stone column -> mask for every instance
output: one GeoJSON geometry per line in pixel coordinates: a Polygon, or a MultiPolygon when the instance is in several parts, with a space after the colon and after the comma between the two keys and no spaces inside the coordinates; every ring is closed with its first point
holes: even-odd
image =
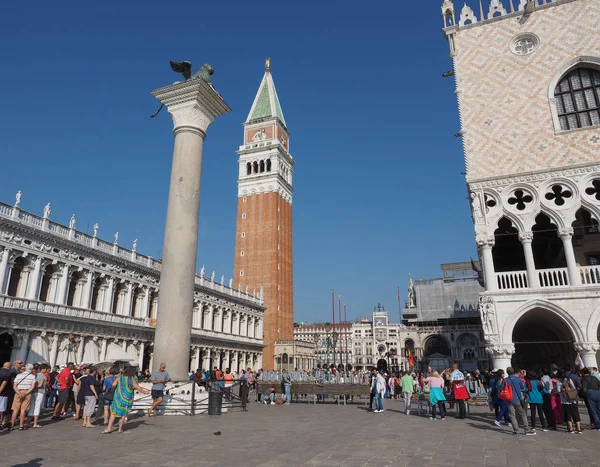
{"type": "Polygon", "coordinates": [[[205,357],[204,355],[203,369],[207,370],[211,370],[210,363],[211,352],[210,348],[206,348],[205,357]]]}
{"type": "Polygon", "coordinates": [[[201,350],[200,346],[196,346],[195,351],[195,355],[196,367],[192,369],[194,371],[199,368],[202,369],[201,350]]]}
{"type": "Polygon", "coordinates": [[[133,283],[129,282],[127,288],[127,290],[125,302],[123,307],[122,314],[128,316],[133,316],[132,307],[133,284],[133,283]]]}
{"type": "Polygon", "coordinates": [[[26,363],[27,358],[30,333],[29,331],[24,331],[23,334],[21,341],[21,345],[17,354],[16,359],[19,359],[26,363]]]}
{"type": "Polygon", "coordinates": [[[493,260],[492,249],[495,243],[495,239],[493,235],[491,236],[480,236],[476,237],[477,244],[480,249],[483,261],[483,265],[485,281],[486,291],[491,291],[497,289],[493,260]]]}
{"type": "Polygon", "coordinates": [[[10,249],[5,247],[2,251],[0,255],[0,294],[4,294],[6,290],[5,285],[7,281],[8,270],[9,261],[10,249]]]}
{"type": "Polygon", "coordinates": [[[57,296],[57,304],[66,304],[69,281],[69,265],[64,263],[62,270],[62,274],[59,282],[59,286],[57,296]]]}
{"type": "Polygon", "coordinates": [[[258,353],[257,360],[257,370],[260,369],[262,369],[262,353],[258,353]]]}
{"type": "Polygon", "coordinates": [[[222,328],[222,321],[221,310],[218,308],[216,308],[213,313],[212,326],[212,330],[216,332],[221,332],[222,328]]]}
{"type": "Polygon", "coordinates": [[[600,348],[600,344],[597,342],[575,342],[574,345],[575,349],[580,355],[582,359],[585,366],[589,368],[594,367],[598,367],[599,363],[597,359],[597,352],[600,348]]]}
{"type": "Polygon", "coordinates": [[[79,337],[79,345],[77,351],[76,358],[77,363],[80,364],[82,363],[84,350],[85,339],[83,336],[79,337]]]}
{"type": "Polygon", "coordinates": [[[209,125],[218,116],[231,110],[212,86],[201,79],[192,79],[151,92],[154,96],[164,104],[173,118],[175,139],[163,250],[162,266],[160,279],[161,289],[155,337],[155,352],[158,360],[169,361],[170,375],[176,380],[186,380],[189,363],[188,357],[190,346],[192,311],[195,283],[196,259],[198,248],[198,230],[203,142],[209,125]]]}
{"type": "Polygon", "coordinates": [[[144,369],[143,368],[143,364],[145,348],[145,344],[144,342],[140,342],[139,350],[138,355],[138,365],[140,370],[144,369]]]}
{"type": "Polygon", "coordinates": [[[239,323],[239,328],[240,330],[239,335],[242,336],[247,336],[247,317],[246,315],[240,314],[239,323]]]}
{"type": "Polygon", "coordinates": [[[227,369],[225,368],[230,368],[231,370],[230,363],[230,352],[229,350],[225,350],[224,353],[223,366],[223,370],[227,369]]]}
{"type": "Polygon", "coordinates": [[[100,357],[100,361],[104,361],[106,357],[107,343],[108,343],[106,338],[103,338],[102,341],[101,346],[100,357]]]}
{"type": "Polygon", "coordinates": [[[142,312],[143,314],[142,318],[146,318],[150,317],[150,287],[145,286],[145,292],[143,302],[143,308],[142,312]]]}
{"type": "Polygon", "coordinates": [[[42,259],[39,255],[35,260],[33,274],[30,276],[30,280],[28,285],[27,296],[28,299],[37,300],[38,298],[39,290],[40,276],[42,261],[42,259]]]}
{"type": "Polygon", "coordinates": [[[91,309],[92,296],[93,284],[95,274],[91,271],[87,271],[84,273],[87,277],[87,280],[85,286],[82,303],[81,304],[81,308],[91,309]]]}
{"type": "Polygon", "coordinates": [[[51,368],[52,366],[53,369],[56,364],[59,340],[60,340],[60,335],[56,333],[55,333],[52,338],[50,351],[49,354],[49,361],[51,368]]]}
{"type": "Polygon", "coordinates": [[[535,288],[539,287],[538,277],[536,271],[535,263],[532,248],[533,232],[530,231],[526,232],[522,232],[517,235],[523,247],[527,273],[528,288],[535,288]]]}
{"type": "Polygon", "coordinates": [[[108,287],[104,289],[103,300],[103,311],[106,313],[111,313],[112,309],[112,302],[114,298],[114,278],[110,277],[108,280],[108,287]]]}
{"type": "Polygon", "coordinates": [[[511,366],[511,358],[515,351],[514,344],[492,344],[486,348],[489,355],[491,356],[493,369],[503,369],[505,372],[507,368],[511,366]]]}
{"type": "Polygon", "coordinates": [[[579,272],[575,258],[572,242],[572,238],[575,230],[571,227],[558,229],[558,235],[561,239],[563,243],[564,252],[568,270],[569,284],[571,286],[581,285],[581,281],[579,272]]]}
{"type": "Polygon", "coordinates": [[[205,329],[209,330],[213,330],[214,314],[214,308],[212,305],[208,305],[207,318],[206,325],[205,329]]]}

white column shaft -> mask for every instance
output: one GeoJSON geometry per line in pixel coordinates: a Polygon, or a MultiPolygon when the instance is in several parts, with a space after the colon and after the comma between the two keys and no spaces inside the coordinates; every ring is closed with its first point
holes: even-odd
{"type": "Polygon", "coordinates": [[[561,239],[563,243],[564,252],[568,270],[569,281],[569,285],[576,286],[581,284],[580,276],[578,270],[573,248],[572,241],[572,228],[571,232],[562,234],[561,239]]]}
{"type": "Polygon", "coordinates": [[[10,251],[8,248],[4,248],[0,256],[0,294],[4,294],[6,290],[5,284],[7,283],[8,267],[8,263],[10,251]]]}
{"type": "Polygon", "coordinates": [[[57,304],[66,304],[67,295],[69,282],[69,267],[66,263],[62,269],[62,274],[60,278],[58,293],[57,298],[57,304]]]}
{"type": "Polygon", "coordinates": [[[38,300],[40,275],[42,259],[43,258],[39,257],[35,261],[34,270],[31,276],[29,285],[27,293],[27,298],[35,300],[38,300]]]}

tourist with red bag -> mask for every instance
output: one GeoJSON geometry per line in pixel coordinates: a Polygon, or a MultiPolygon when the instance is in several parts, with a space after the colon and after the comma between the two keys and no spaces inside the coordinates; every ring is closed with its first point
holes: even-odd
{"type": "Polygon", "coordinates": [[[458,364],[455,363],[453,366],[453,371],[450,377],[453,387],[454,399],[457,401],[459,410],[458,413],[458,418],[462,419],[466,418],[466,409],[465,400],[469,399],[470,397],[465,384],[465,379],[464,375],[458,368],[458,364]]]}

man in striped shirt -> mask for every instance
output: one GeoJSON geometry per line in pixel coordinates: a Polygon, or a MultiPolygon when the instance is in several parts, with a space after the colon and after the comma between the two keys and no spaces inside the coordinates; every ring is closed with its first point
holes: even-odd
{"type": "Polygon", "coordinates": [[[33,371],[33,364],[27,364],[25,371],[17,375],[14,380],[13,387],[15,394],[12,406],[13,415],[12,413],[11,427],[14,427],[18,415],[19,417],[19,430],[25,430],[24,424],[30,405],[32,392],[36,389],[36,377],[33,371]]]}

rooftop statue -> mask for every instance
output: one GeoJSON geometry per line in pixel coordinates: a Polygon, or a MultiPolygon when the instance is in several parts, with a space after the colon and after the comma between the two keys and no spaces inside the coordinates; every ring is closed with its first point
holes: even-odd
{"type": "MultiPolygon", "coordinates": [[[[212,89],[216,91],[212,85],[210,76],[215,72],[211,65],[206,63],[201,66],[196,73],[192,75],[191,71],[192,67],[192,62],[186,61],[176,62],[170,59],[170,65],[173,71],[180,74],[184,77],[184,81],[195,80],[201,80],[210,85],[212,89]]],[[[155,118],[165,105],[163,103],[159,108],[150,118],[155,118]]],[[[177,82],[173,84],[179,84],[177,82]]]]}

